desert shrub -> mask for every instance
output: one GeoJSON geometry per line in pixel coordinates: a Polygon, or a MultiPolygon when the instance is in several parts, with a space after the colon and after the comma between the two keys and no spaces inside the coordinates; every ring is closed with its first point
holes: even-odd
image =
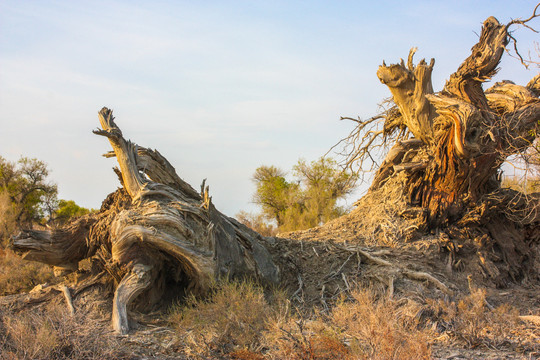
{"type": "Polygon", "coordinates": [[[26,261],[9,250],[4,250],[0,248],[0,296],[30,291],[36,285],[54,281],[54,275],[50,266],[38,262],[26,261]]]}
{"type": "Polygon", "coordinates": [[[416,310],[386,296],[377,296],[376,292],[369,288],[359,288],[352,292],[353,301],[339,303],[331,314],[332,323],[350,337],[350,344],[351,350],[358,358],[375,359],[431,359],[428,333],[417,327],[417,323],[415,319],[416,310]]]}
{"type": "Polygon", "coordinates": [[[272,329],[266,334],[270,349],[269,356],[274,359],[308,359],[312,360],[349,359],[429,359],[431,355],[427,332],[416,327],[417,323],[414,319],[415,311],[410,311],[396,301],[381,297],[377,297],[375,290],[359,288],[352,292],[352,300],[342,301],[335,306],[329,314],[318,314],[310,320],[303,320],[290,316],[279,319],[272,324],[272,329]]]}
{"type": "Polygon", "coordinates": [[[519,324],[518,311],[506,303],[496,308],[490,308],[486,300],[486,292],[482,289],[471,289],[471,293],[457,301],[433,300],[428,300],[428,308],[432,317],[431,320],[439,332],[446,334],[454,341],[462,343],[469,347],[488,346],[499,346],[510,343],[512,338],[512,332],[518,328],[519,324]]]}
{"type": "Polygon", "coordinates": [[[0,358],[8,360],[41,359],[127,359],[128,357],[118,350],[119,346],[116,340],[109,333],[107,324],[103,325],[99,320],[86,313],[81,313],[70,316],[64,305],[52,305],[45,309],[33,309],[23,313],[13,314],[0,311],[0,333],[4,335],[0,336],[0,358]]]}
{"type": "Polygon", "coordinates": [[[222,281],[214,285],[210,295],[205,299],[197,299],[191,295],[184,304],[173,307],[170,313],[169,320],[185,344],[185,350],[188,354],[196,356],[207,356],[213,353],[225,354],[232,353],[238,358],[246,358],[247,354],[260,351],[268,316],[274,311],[265,299],[263,289],[249,281],[237,282],[222,281]]]}
{"type": "MultiPolygon", "coordinates": [[[[222,282],[215,286],[210,296],[205,299],[189,298],[185,304],[175,306],[169,315],[169,319],[176,331],[181,352],[195,358],[224,357],[241,360],[278,359],[305,360],[359,359],[430,359],[432,342],[459,344],[469,347],[488,346],[504,346],[516,341],[513,334],[520,329],[518,314],[516,310],[507,305],[492,309],[486,301],[485,291],[476,289],[456,301],[427,299],[423,304],[403,299],[399,300],[393,299],[372,288],[357,288],[325,312],[316,311],[308,315],[297,309],[291,310],[290,304],[283,295],[277,295],[271,300],[266,300],[262,288],[247,282],[222,282]]],[[[516,344],[523,349],[533,349],[532,335],[516,344]]]]}
{"type": "Polygon", "coordinates": [[[378,297],[373,289],[359,289],[351,293],[352,299],[340,301],[329,313],[315,312],[309,316],[301,315],[299,310],[291,311],[290,304],[282,294],[275,295],[271,301],[267,301],[261,288],[248,282],[222,282],[215,286],[210,296],[203,300],[190,297],[185,304],[174,306],[168,319],[176,330],[180,343],[181,351],[194,358],[205,358],[225,355],[232,359],[258,360],[263,358],[301,360],[372,359],[429,359],[431,354],[428,342],[428,332],[420,329],[415,318],[418,308],[411,309],[385,297],[378,297]]]}
{"type": "Polygon", "coordinates": [[[298,316],[292,316],[273,321],[265,335],[268,348],[267,356],[271,359],[314,360],[326,360],[351,359],[353,358],[348,346],[340,339],[339,335],[334,332],[336,330],[327,322],[329,318],[324,319],[320,314],[309,321],[298,316]]]}

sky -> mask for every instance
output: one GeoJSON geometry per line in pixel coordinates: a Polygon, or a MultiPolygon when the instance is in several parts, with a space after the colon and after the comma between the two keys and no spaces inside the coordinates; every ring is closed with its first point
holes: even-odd
{"type": "MultiPolygon", "coordinates": [[[[51,170],[50,179],[58,184],[60,198],[74,200],[81,206],[99,208],[102,200],[120,185],[112,169],[116,160],[100,157],[111,148],[106,139],[92,134],[98,123],[97,113],[104,106],[111,108],[125,137],[142,146],[156,149],[168,159],[182,178],[197,189],[205,177],[214,203],[225,214],[233,216],[241,210],[257,211],[251,199],[256,187],[250,179],[256,168],[262,165],[273,165],[288,171],[301,158],[311,162],[323,155],[352,129],[353,123],[339,121],[341,116],[367,118],[377,114],[379,103],[391,94],[376,78],[376,70],[383,60],[388,64],[406,58],[411,47],[418,46],[416,60],[436,58],[433,81],[435,91],[441,90],[445,81],[469,54],[487,17],[494,16],[502,23],[531,16],[536,1],[479,0],[475,1],[241,1],[114,1],[56,1],[0,0],[0,156],[12,161],[24,156],[44,160],[51,170]]],[[[505,54],[496,80],[509,79],[523,85],[538,72],[538,68],[526,69],[516,60],[505,54]]],[[[528,29],[516,27],[513,34],[523,55],[534,50],[534,44],[540,37],[528,29]]],[[[540,30],[540,18],[530,23],[540,30]]],[[[358,191],[349,200],[350,204],[360,196],[358,191]]]]}

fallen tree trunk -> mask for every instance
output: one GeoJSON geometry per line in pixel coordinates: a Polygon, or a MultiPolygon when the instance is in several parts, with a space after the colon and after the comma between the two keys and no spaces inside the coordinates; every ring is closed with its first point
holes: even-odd
{"type": "Polygon", "coordinates": [[[124,139],[121,131],[115,123],[111,110],[104,108],[98,113],[102,129],[93,132],[108,138],[114,151],[114,155],[120,167],[119,173],[125,190],[123,206],[110,208],[116,211],[112,214],[102,211],[98,218],[91,216],[83,219],[67,228],[53,231],[24,231],[13,241],[13,248],[23,254],[26,259],[44,262],[66,270],[75,270],[79,261],[100,252],[108,270],[119,282],[115,292],[113,304],[113,328],[120,333],[126,333],[129,329],[127,314],[127,307],[139,297],[141,293],[145,293],[138,301],[143,307],[148,308],[158,301],[164,293],[166,284],[172,281],[181,285],[190,293],[204,293],[213,280],[221,277],[236,278],[251,277],[263,282],[277,284],[279,280],[279,269],[273,262],[269,253],[261,243],[262,237],[243,225],[219,212],[214,206],[208,194],[208,187],[201,186],[201,194],[182,181],[168,161],[156,151],[140,147],[124,139]]]}

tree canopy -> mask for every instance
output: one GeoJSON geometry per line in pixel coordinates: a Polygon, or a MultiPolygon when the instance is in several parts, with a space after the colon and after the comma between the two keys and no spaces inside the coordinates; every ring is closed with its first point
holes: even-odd
{"type": "Polygon", "coordinates": [[[17,162],[10,161],[0,156],[0,239],[6,239],[22,228],[31,228],[33,224],[38,223],[55,226],[64,224],[73,218],[88,214],[90,210],[78,205],[72,200],[57,199],[58,191],[57,185],[49,180],[49,170],[45,162],[34,158],[21,157],[17,162]]]}
{"type": "Polygon", "coordinates": [[[6,230],[8,218],[19,227],[22,225],[27,225],[46,216],[52,207],[57,195],[57,185],[48,180],[49,170],[45,162],[34,158],[21,157],[17,162],[11,162],[0,156],[0,194],[3,198],[3,230],[6,230]]]}
{"type": "Polygon", "coordinates": [[[345,213],[347,209],[337,204],[354,190],[357,176],[349,172],[342,171],[334,160],[323,157],[310,163],[300,159],[293,169],[294,180],[290,181],[285,178],[286,172],[274,166],[262,166],[256,169],[252,179],[256,185],[256,191],[252,201],[261,206],[262,214],[267,220],[276,223],[279,231],[289,231],[309,228],[320,225],[345,213]]]}
{"type": "Polygon", "coordinates": [[[68,200],[60,199],[58,202],[58,206],[53,215],[54,221],[61,224],[67,222],[74,217],[78,217],[89,214],[92,210],[82,207],[78,205],[72,200],[68,200]]]}

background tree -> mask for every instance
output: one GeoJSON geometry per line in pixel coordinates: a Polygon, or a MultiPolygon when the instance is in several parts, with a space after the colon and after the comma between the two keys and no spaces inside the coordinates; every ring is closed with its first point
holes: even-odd
{"type": "Polygon", "coordinates": [[[268,219],[276,222],[278,227],[283,226],[285,221],[285,214],[288,210],[296,201],[297,192],[299,187],[298,184],[291,183],[286,180],[284,171],[273,166],[262,166],[257,168],[252,178],[256,185],[256,192],[253,198],[253,202],[261,206],[263,215],[268,219]]]}
{"type": "Polygon", "coordinates": [[[301,159],[293,168],[293,173],[303,186],[303,192],[302,196],[305,210],[309,220],[309,227],[319,225],[346,213],[346,209],[338,205],[338,201],[343,199],[354,190],[357,176],[341,170],[335,161],[329,158],[321,157],[320,159],[309,164],[305,161],[301,159]]]}
{"type": "Polygon", "coordinates": [[[69,222],[73,218],[78,217],[89,214],[92,210],[82,207],[78,205],[72,200],[68,200],[60,199],[57,204],[57,206],[52,215],[51,220],[60,225],[69,222]]]}
{"type": "Polygon", "coordinates": [[[273,166],[262,166],[256,169],[253,179],[256,185],[256,192],[254,196],[254,202],[262,207],[262,214],[268,221],[275,222],[280,232],[310,228],[320,225],[345,213],[346,209],[338,205],[339,200],[343,199],[354,190],[357,177],[349,172],[343,172],[334,160],[324,157],[310,163],[300,159],[293,169],[293,173],[296,181],[286,181],[285,172],[273,166]]]}
{"type": "Polygon", "coordinates": [[[52,210],[52,205],[56,199],[57,191],[57,185],[48,181],[49,171],[45,162],[32,158],[21,157],[16,163],[7,160],[0,156],[0,188],[2,229],[3,237],[8,236],[15,228],[19,228],[23,226],[30,227],[33,221],[38,221],[46,216],[48,211],[52,210]]]}

